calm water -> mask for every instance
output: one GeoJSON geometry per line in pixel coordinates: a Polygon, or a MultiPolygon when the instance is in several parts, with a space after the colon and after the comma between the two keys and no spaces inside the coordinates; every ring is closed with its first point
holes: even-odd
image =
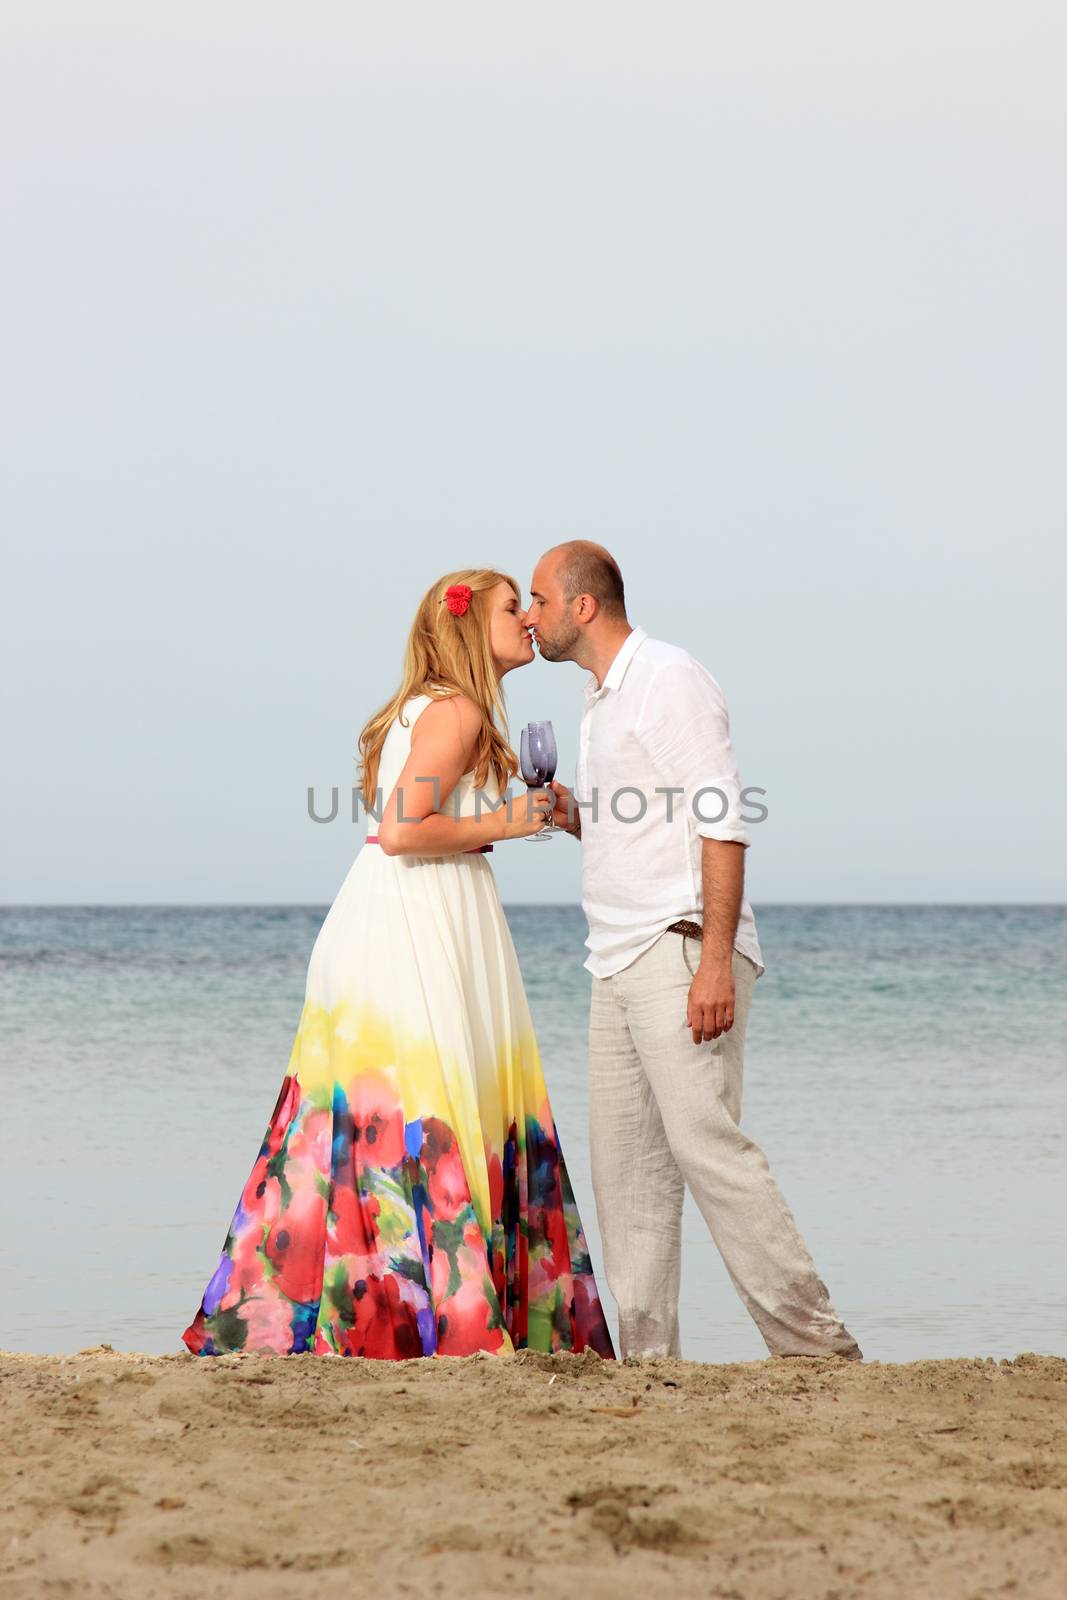
{"type": "MultiPolygon", "coordinates": [[[[835,1302],[870,1359],[965,1355],[1067,1354],[1067,1210],[1063,1172],[1067,1141],[1067,907],[763,907],[756,914],[768,973],[758,982],[748,1036],[743,1126],[764,1148],[835,1302]]],[[[0,1071],[6,1123],[0,1348],[60,1352],[106,1340],[119,1348],[172,1353],[197,1307],[275,1101],[300,1013],[308,957],[326,908],[149,908],[0,908],[0,1071]]],[[[600,1260],[585,1148],[584,1039],[589,980],[581,966],[585,921],[575,907],[515,907],[508,911],[530,997],[559,1129],[599,1271],[600,1260]]],[[[688,1212],[683,1293],[683,1353],[710,1362],[766,1355],[695,1213],[688,1212]]]]}

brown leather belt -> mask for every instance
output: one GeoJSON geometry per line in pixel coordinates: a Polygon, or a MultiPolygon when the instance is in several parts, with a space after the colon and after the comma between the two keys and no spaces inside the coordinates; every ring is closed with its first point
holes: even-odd
{"type": "Polygon", "coordinates": [[[666,931],[676,932],[681,935],[694,937],[698,940],[702,940],[703,930],[700,924],[683,919],[669,925],[666,931]]]}

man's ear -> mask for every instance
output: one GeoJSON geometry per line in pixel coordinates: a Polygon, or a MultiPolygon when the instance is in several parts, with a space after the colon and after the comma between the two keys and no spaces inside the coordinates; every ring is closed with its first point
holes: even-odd
{"type": "Polygon", "coordinates": [[[585,624],[591,623],[596,617],[599,611],[599,605],[596,599],[591,595],[583,594],[578,597],[578,608],[576,614],[576,620],[585,624]]]}

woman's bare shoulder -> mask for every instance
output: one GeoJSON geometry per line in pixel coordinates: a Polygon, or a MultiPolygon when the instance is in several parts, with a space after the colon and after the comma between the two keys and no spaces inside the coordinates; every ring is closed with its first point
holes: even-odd
{"type": "Polygon", "coordinates": [[[483,716],[479,707],[469,696],[458,691],[434,696],[416,721],[413,738],[452,736],[459,739],[467,746],[476,738],[483,724],[483,716]]]}

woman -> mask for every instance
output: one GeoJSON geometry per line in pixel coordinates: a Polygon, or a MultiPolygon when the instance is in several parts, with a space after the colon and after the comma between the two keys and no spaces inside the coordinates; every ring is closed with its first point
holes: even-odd
{"type": "Polygon", "coordinates": [[[382,820],[354,862],[312,948],[303,1012],[278,1101],[200,1309],[182,1338],[192,1352],[207,1355],[235,1350],[399,1358],[533,1349],[613,1352],[552,1116],[516,955],[486,853],[496,843],[540,831],[554,802],[545,789],[508,810],[498,804],[518,764],[496,719],[503,716],[502,676],[534,658],[515,580],[493,570],[477,568],[445,577],[423,597],[408,642],[402,687],[360,734],[363,800],[382,820]]]}

